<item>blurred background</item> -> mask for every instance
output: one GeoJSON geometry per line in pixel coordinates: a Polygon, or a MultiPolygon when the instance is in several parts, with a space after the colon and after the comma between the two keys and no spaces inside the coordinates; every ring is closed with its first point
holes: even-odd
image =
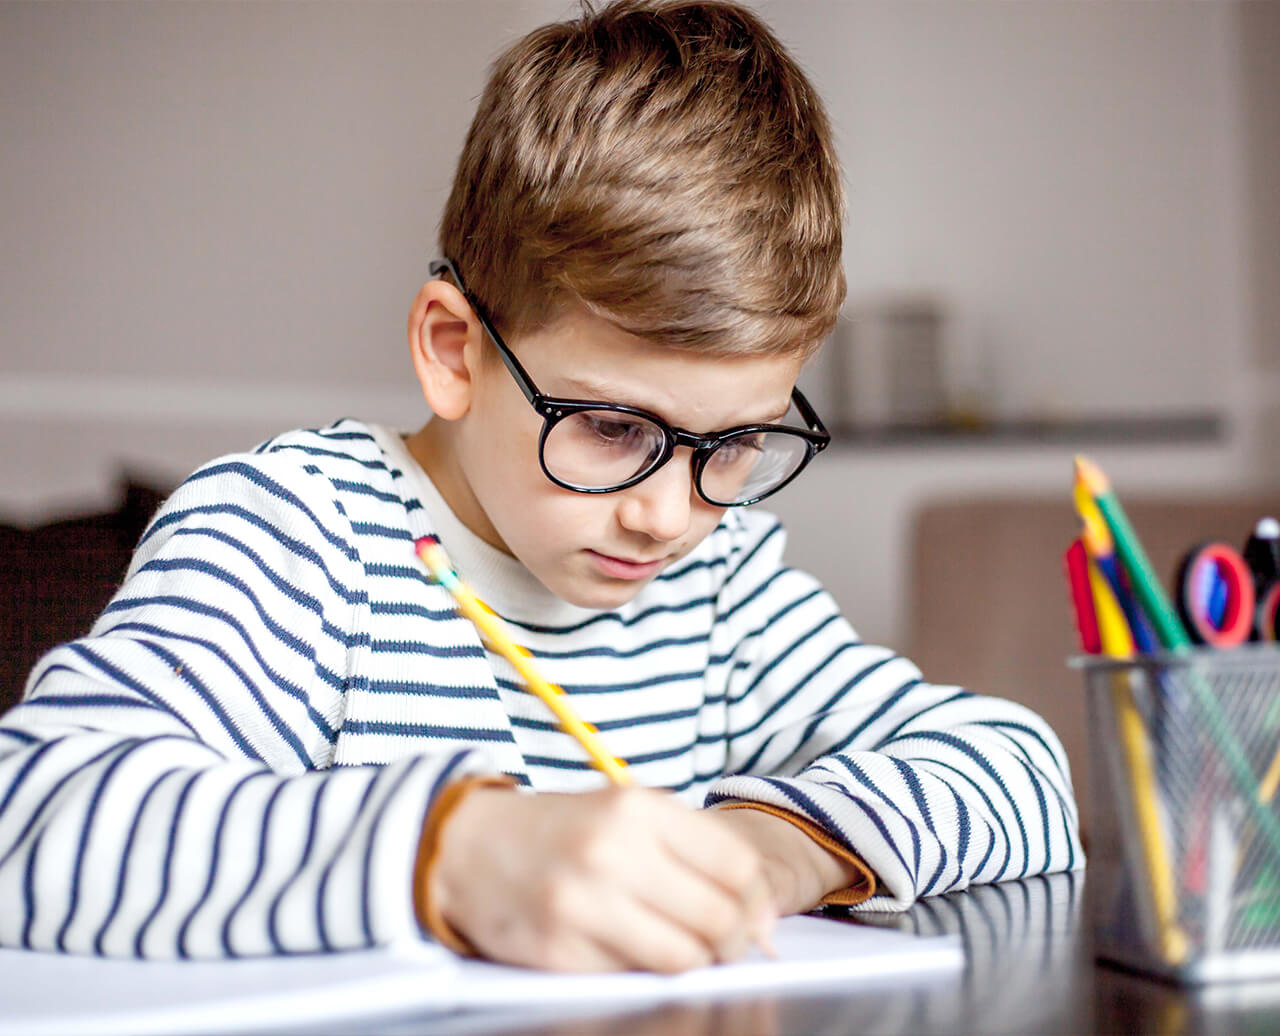
{"type": "MultiPolygon", "coordinates": [[[[791,524],[791,561],[822,576],[863,636],[914,652],[933,680],[965,682],[1029,701],[1059,725],[1076,761],[1083,744],[1077,681],[1062,665],[1073,644],[1059,557],[1073,531],[1070,457],[1086,448],[1128,498],[1171,526],[1150,534],[1170,552],[1213,522],[1212,534],[1240,542],[1257,507],[1280,505],[1280,2],[765,0],[754,4],[812,76],[832,114],[850,196],[845,258],[851,292],[845,320],[803,381],[839,439],[804,478],[770,503],[791,524]]],[[[406,311],[434,254],[438,217],[488,63],[516,36],[575,10],[563,0],[425,0],[408,3],[50,3],[0,3],[0,240],[8,256],[0,282],[0,521],[16,530],[116,509],[124,479],[164,491],[201,462],[288,428],[351,415],[411,429],[427,417],[407,360],[406,311]]]]}

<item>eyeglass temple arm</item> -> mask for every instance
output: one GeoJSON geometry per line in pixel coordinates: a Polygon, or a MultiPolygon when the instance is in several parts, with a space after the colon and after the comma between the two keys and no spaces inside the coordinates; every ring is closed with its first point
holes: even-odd
{"type": "Polygon", "coordinates": [[[446,273],[451,277],[471,307],[483,329],[493,343],[505,365],[515,380],[522,393],[531,404],[543,398],[535,383],[497,333],[480,304],[467,289],[455,264],[449,258],[440,258],[429,263],[429,272],[434,278],[446,273]]]}
{"type": "MultiPolygon", "coordinates": [[[[812,430],[824,436],[829,440],[829,433],[814,409],[798,387],[794,387],[792,394],[792,398],[801,416],[812,430]]],[[[819,448],[825,447],[825,442],[819,448]]]]}

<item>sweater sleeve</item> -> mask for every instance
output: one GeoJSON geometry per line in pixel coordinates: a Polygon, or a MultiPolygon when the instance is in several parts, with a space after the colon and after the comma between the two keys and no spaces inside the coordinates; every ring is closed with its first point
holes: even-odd
{"type": "Polygon", "coordinates": [[[124,584],[86,638],[61,646],[42,659],[29,678],[23,702],[0,720],[0,943],[37,949],[138,957],[218,957],[359,947],[420,934],[413,910],[413,866],[422,825],[436,795],[452,778],[489,769],[481,753],[464,751],[420,756],[378,767],[328,768],[353,666],[368,642],[362,572],[350,524],[325,477],[286,456],[243,454],[212,463],[190,477],[163,506],[141,541],[124,584]]]}
{"type": "Polygon", "coordinates": [[[1068,763],[1058,738],[1041,718],[1025,707],[956,687],[926,683],[914,664],[885,648],[863,643],[813,577],[782,565],[784,534],[776,522],[747,523],[732,553],[719,603],[724,645],[729,752],[726,776],[711,788],[708,805],[739,801],[767,804],[806,817],[868,863],[878,878],[877,894],[862,905],[869,909],[904,909],[918,897],[962,889],[972,884],[1073,869],[1083,864],[1068,763]]]}

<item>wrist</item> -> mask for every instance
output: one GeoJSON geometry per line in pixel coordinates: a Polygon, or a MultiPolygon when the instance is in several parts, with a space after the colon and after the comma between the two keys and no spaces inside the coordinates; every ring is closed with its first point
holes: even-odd
{"type": "Polygon", "coordinates": [[[718,808],[740,832],[747,835],[762,855],[777,907],[782,914],[808,911],[825,901],[853,904],[869,897],[875,890],[875,875],[858,857],[811,821],[785,810],[759,803],[735,803],[718,808]]]}
{"type": "Polygon", "coordinates": [[[486,819],[494,797],[506,796],[514,786],[509,778],[480,776],[460,779],[447,786],[436,798],[425,820],[419,842],[414,874],[413,903],[416,916],[421,927],[448,948],[460,954],[474,955],[475,949],[457,927],[452,916],[458,886],[454,876],[458,870],[458,861],[468,859],[469,849],[486,830],[486,819]]]}

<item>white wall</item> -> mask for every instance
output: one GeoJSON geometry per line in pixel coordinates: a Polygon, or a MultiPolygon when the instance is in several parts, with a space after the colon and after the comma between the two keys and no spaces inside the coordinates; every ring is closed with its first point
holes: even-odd
{"type": "MultiPolygon", "coordinates": [[[[122,465],[173,479],[209,457],[291,426],[352,414],[410,427],[424,417],[406,362],[404,315],[434,250],[435,226],[486,65],[506,41],[571,7],[551,0],[439,0],[407,4],[6,3],[0,5],[0,234],[8,254],[0,293],[0,513],[26,520],[106,502],[122,465]]],[[[828,98],[851,191],[846,261],[854,298],[922,288],[938,292],[955,312],[969,360],[983,351],[993,360],[997,414],[1222,410],[1234,416],[1232,436],[1217,445],[1097,450],[1122,487],[1280,485],[1265,424],[1280,388],[1280,364],[1264,365],[1268,282],[1252,220],[1276,167],[1249,127],[1273,125],[1280,89],[1256,37],[1258,15],[1232,3],[889,2],[758,2],[828,98]]],[[[914,506],[929,494],[1034,488],[1066,495],[1068,449],[836,449],[776,507],[792,522],[795,560],[822,573],[867,636],[892,640],[901,634],[904,527],[914,506]]]]}

